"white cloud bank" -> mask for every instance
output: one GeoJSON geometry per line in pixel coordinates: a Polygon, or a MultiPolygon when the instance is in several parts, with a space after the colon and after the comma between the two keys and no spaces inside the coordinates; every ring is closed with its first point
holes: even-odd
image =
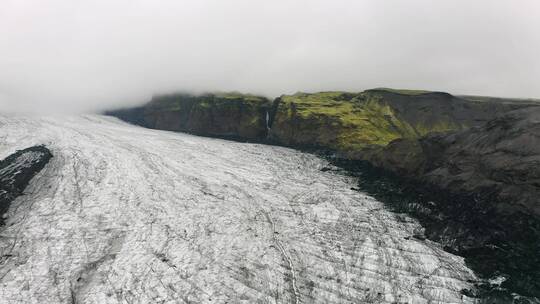
{"type": "Polygon", "coordinates": [[[3,0],[0,4],[0,111],[67,112],[89,111],[140,103],[149,99],[152,94],[176,91],[236,90],[264,94],[271,96],[299,91],[342,90],[356,91],[379,86],[444,90],[456,93],[527,97],[540,97],[540,2],[536,0],[475,0],[394,0],[327,0],[265,0],[160,0],[3,0]]]}

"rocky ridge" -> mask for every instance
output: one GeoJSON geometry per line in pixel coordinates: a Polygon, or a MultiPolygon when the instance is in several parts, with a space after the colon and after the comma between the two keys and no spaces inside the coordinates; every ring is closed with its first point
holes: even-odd
{"type": "Polygon", "coordinates": [[[39,172],[47,163],[52,156],[51,152],[43,146],[35,146],[15,152],[3,160],[0,160],[0,217],[0,225],[4,225],[4,215],[9,208],[11,202],[22,193],[26,186],[35,174],[39,172]]]}
{"type": "Polygon", "coordinates": [[[243,140],[273,143],[286,146],[318,148],[333,151],[346,159],[360,159],[364,149],[374,146],[385,146],[393,140],[401,138],[418,138],[432,132],[443,132],[464,129],[481,124],[501,113],[520,108],[530,106],[530,102],[515,103],[472,101],[441,92],[384,89],[380,88],[357,93],[341,92],[299,93],[291,95],[283,95],[271,101],[264,97],[237,93],[213,93],[197,95],[175,94],[156,96],[148,103],[141,107],[106,112],[132,123],[155,129],[181,131],[206,136],[228,137],[243,140]]]}

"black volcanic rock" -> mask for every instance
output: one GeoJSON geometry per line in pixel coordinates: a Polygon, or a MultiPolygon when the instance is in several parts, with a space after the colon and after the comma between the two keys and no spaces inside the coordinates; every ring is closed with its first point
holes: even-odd
{"type": "Polygon", "coordinates": [[[432,134],[418,140],[412,139],[402,139],[394,141],[384,148],[371,153],[365,156],[373,165],[410,177],[424,181],[455,193],[473,193],[486,197],[496,197],[498,202],[497,207],[500,211],[509,212],[520,211],[540,215],[540,107],[534,107],[513,111],[489,121],[485,125],[467,130],[448,134],[432,134]]]}
{"type": "MultiPolygon", "coordinates": [[[[17,151],[6,158],[0,161],[0,215],[3,215],[7,211],[12,200],[21,194],[33,176],[41,170],[45,166],[52,156],[51,152],[43,146],[35,146],[26,149],[17,151]]],[[[0,220],[0,225],[3,225],[3,216],[0,220]]]]}

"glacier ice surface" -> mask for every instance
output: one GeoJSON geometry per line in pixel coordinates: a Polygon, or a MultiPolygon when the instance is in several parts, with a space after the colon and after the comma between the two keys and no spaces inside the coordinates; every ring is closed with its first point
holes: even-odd
{"type": "Polygon", "coordinates": [[[0,157],[4,157],[18,149],[44,143],[54,155],[47,166],[31,181],[24,194],[12,203],[5,226],[0,229],[0,303],[439,303],[473,302],[460,292],[471,287],[476,277],[465,265],[463,259],[443,251],[437,244],[408,237],[420,230],[418,223],[409,217],[390,213],[379,201],[352,189],[354,179],[319,170],[329,164],[316,156],[280,147],[241,143],[136,127],[107,116],[85,115],[69,117],[50,117],[0,116],[0,157]]]}

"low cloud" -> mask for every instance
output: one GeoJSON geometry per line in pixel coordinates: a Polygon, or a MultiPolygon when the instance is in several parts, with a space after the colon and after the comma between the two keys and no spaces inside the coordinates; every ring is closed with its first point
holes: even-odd
{"type": "Polygon", "coordinates": [[[220,0],[149,0],[3,0],[0,7],[0,111],[39,112],[85,112],[138,104],[147,100],[154,94],[178,91],[243,91],[273,96],[300,91],[343,90],[357,91],[378,86],[443,90],[455,93],[526,97],[540,97],[540,32],[540,2],[533,0],[508,1],[490,0],[467,1],[463,0],[336,1],[302,0],[294,1],[220,0]]]}

